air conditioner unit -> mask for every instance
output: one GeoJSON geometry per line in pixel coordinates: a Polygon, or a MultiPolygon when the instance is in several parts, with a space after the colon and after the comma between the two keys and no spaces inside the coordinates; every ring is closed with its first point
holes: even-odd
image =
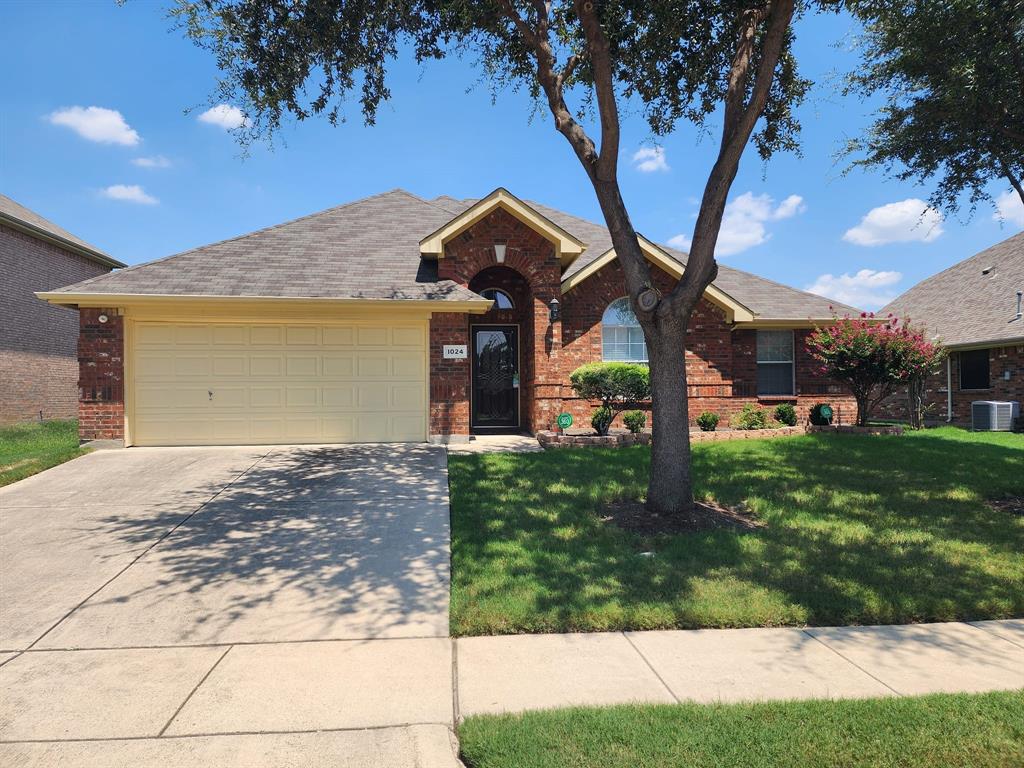
{"type": "Polygon", "coordinates": [[[1016,418],[1020,417],[1020,402],[975,401],[971,403],[972,427],[973,431],[1010,431],[1016,418]]]}

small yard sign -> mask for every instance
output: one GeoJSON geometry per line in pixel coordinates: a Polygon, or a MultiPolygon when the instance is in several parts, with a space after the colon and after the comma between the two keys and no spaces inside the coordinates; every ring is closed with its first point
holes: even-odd
{"type": "Polygon", "coordinates": [[[571,414],[563,412],[557,416],[557,424],[560,429],[566,429],[572,426],[573,422],[573,418],[571,414]]]}
{"type": "Polygon", "coordinates": [[[443,345],[443,359],[463,359],[467,358],[467,345],[443,345]]]}

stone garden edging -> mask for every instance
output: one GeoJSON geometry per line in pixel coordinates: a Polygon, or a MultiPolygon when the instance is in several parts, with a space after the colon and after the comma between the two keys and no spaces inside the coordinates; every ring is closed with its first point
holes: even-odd
{"type": "MultiPolygon", "coordinates": [[[[706,432],[691,429],[690,438],[691,443],[740,439],[771,439],[813,433],[831,433],[885,435],[902,435],[904,430],[901,425],[878,425],[863,427],[852,425],[829,425],[825,426],[802,425],[798,426],[750,430],[729,429],[706,432]]],[[[546,449],[591,446],[589,447],[625,447],[635,445],[649,445],[651,441],[651,432],[643,432],[636,434],[625,432],[616,432],[604,436],[581,434],[564,434],[549,430],[537,432],[536,437],[541,446],[546,449]]]]}

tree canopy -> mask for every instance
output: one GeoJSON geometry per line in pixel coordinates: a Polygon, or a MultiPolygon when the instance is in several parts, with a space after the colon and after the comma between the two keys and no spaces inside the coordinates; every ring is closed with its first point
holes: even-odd
{"type": "Polygon", "coordinates": [[[994,180],[1008,182],[1024,200],[1024,0],[851,0],[849,9],[866,24],[860,44],[864,65],[848,76],[847,94],[881,95],[887,100],[865,136],[852,140],[846,148],[857,166],[880,167],[901,180],[934,181],[936,185],[929,203],[950,212],[960,208],[965,196],[972,212],[979,201],[990,198],[988,190],[994,180]]]}

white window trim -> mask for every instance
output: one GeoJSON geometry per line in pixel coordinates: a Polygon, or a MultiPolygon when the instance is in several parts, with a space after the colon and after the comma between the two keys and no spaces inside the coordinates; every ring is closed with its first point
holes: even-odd
{"type": "MultiPolygon", "coordinates": [[[[606,305],[602,315],[600,324],[601,328],[601,362],[614,362],[649,365],[649,352],[644,359],[620,359],[610,360],[605,357],[605,325],[604,316],[612,305],[624,299],[628,301],[628,296],[623,296],[613,300],[606,305]]],[[[638,320],[636,326],[628,325],[614,325],[609,327],[628,328],[641,328],[638,320]]],[[[646,339],[644,339],[644,351],[647,352],[646,345],[646,339]]]]}
{"type": "MultiPolygon", "coordinates": [[[[509,308],[505,308],[504,311],[507,311],[511,309],[515,309],[516,305],[511,295],[506,290],[495,287],[483,288],[479,293],[482,297],[484,293],[488,291],[493,291],[501,294],[505,296],[511,306],[509,308]]],[[[502,308],[498,306],[496,300],[493,309],[502,310],[502,308]]]]}
{"type": "Polygon", "coordinates": [[[796,378],[796,370],[795,359],[796,355],[795,332],[791,330],[789,331],[791,338],[791,361],[765,360],[759,360],[757,354],[757,334],[764,332],[779,333],[778,329],[759,329],[755,331],[755,355],[756,365],[791,365],[791,391],[788,393],[777,393],[773,394],[761,393],[758,386],[757,397],[797,397],[796,378]]]}

